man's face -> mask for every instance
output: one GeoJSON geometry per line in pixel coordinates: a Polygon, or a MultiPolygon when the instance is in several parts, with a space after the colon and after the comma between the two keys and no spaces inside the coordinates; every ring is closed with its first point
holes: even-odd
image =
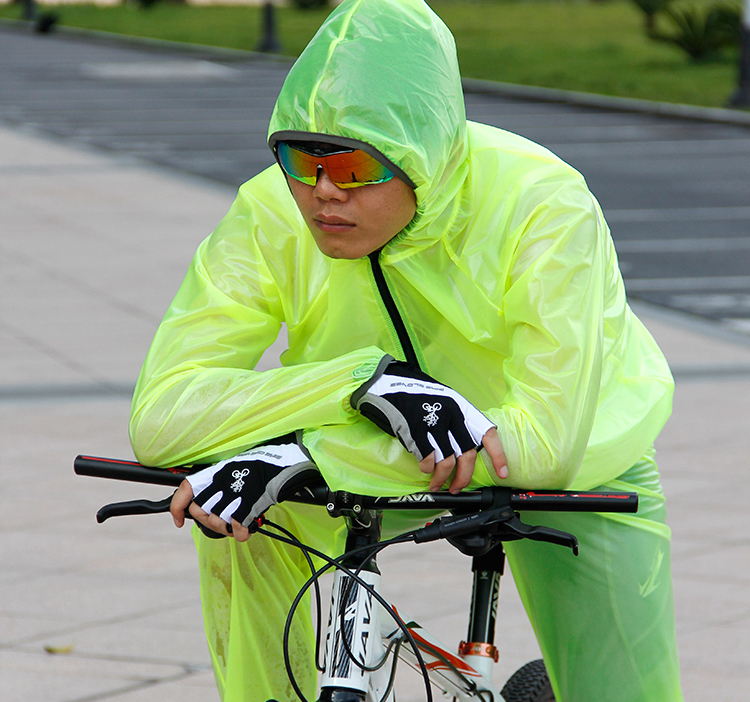
{"type": "Polygon", "coordinates": [[[306,184],[287,176],[290,189],[304,219],[322,253],[332,258],[351,259],[361,258],[381,248],[411,222],[416,212],[416,199],[413,189],[397,176],[385,182],[353,188],[341,189],[322,170],[315,186],[306,184]]]}

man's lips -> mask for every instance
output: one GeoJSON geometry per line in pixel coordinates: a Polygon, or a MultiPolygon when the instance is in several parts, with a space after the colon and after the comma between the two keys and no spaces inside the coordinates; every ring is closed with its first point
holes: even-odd
{"type": "Polygon", "coordinates": [[[329,233],[336,233],[350,230],[355,224],[343,218],[333,215],[318,214],[313,218],[316,225],[321,231],[329,233]]]}

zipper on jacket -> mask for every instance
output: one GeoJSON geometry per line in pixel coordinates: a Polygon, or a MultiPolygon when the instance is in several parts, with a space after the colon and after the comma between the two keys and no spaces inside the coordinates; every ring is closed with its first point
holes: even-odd
{"type": "Polygon", "coordinates": [[[419,362],[414,347],[407,331],[400,313],[386,282],[379,260],[380,249],[367,255],[370,260],[373,274],[377,287],[391,322],[395,329],[401,346],[407,361],[420,368],[419,362]]]}

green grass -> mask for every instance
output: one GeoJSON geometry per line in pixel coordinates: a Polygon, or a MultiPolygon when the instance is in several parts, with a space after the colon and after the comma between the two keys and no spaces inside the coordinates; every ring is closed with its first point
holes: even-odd
{"type": "MultiPolygon", "coordinates": [[[[737,52],[730,52],[721,59],[703,63],[692,62],[679,49],[649,40],[644,33],[642,12],[629,0],[598,2],[579,0],[510,0],[450,2],[436,0],[430,4],[455,34],[462,74],[468,77],[610,95],[707,106],[724,106],[737,84],[737,52]]],[[[62,25],[168,40],[249,50],[256,48],[260,37],[261,13],[257,7],[186,6],[162,1],[146,10],[130,3],[110,8],[90,5],[67,5],[56,7],[62,25]]],[[[285,55],[298,55],[327,15],[328,10],[300,11],[290,7],[277,9],[278,35],[285,55]]],[[[20,17],[20,7],[1,5],[0,17],[20,17]]]]}

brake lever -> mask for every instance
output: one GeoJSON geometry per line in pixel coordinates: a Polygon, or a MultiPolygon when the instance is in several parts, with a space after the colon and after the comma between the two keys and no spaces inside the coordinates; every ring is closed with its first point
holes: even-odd
{"type": "Polygon", "coordinates": [[[578,540],[574,535],[544,526],[531,526],[523,523],[510,507],[502,506],[498,508],[486,510],[468,515],[460,515],[438,519],[414,532],[414,543],[421,543],[441,539],[454,540],[471,533],[490,533],[500,541],[527,539],[546,542],[569,547],[578,556],[578,540]]]}
{"type": "Polygon", "coordinates": [[[548,527],[526,525],[515,515],[512,517],[492,525],[492,533],[502,541],[525,539],[555,544],[569,547],[576,557],[578,553],[578,539],[572,534],[548,527]]]}
{"type": "MultiPolygon", "coordinates": [[[[140,499],[108,504],[102,507],[97,513],[96,518],[98,523],[102,523],[112,517],[121,516],[165,513],[169,512],[171,502],[173,495],[161,500],[155,501],[144,499],[140,499]]],[[[213,531],[196,520],[196,524],[203,534],[210,538],[215,539],[226,538],[225,535],[213,531]]],[[[194,519],[187,510],[184,515],[188,519],[194,519]]]]}
{"type": "Polygon", "coordinates": [[[108,504],[99,509],[96,516],[97,522],[101,524],[108,519],[115,516],[138,515],[162,513],[169,512],[172,495],[161,500],[155,501],[144,499],[140,499],[122,502],[108,504]]]}

